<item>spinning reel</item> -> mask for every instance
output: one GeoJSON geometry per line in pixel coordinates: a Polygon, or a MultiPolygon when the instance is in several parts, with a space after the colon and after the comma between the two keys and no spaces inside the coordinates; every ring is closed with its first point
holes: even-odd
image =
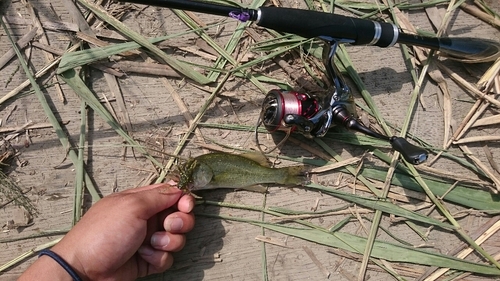
{"type": "Polygon", "coordinates": [[[497,41],[475,38],[444,38],[430,37],[404,33],[391,23],[380,22],[315,11],[276,7],[261,7],[253,9],[211,3],[200,0],[125,0],[129,2],[192,11],[234,18],[242,22],[253,21],[259,26],[269,28],[281,32],[292,33],[307,38],[317,37],[326,41],[327,48],[323,55],[328,77],[333,83],[333,91],[323,95],[311,95],[289,91],[273,90],[268,93],[263,103],[260,117],[267,130],[271,132],[282,130],[294,130],[310,138],[324,136],[331,126],[338,125],[390,142],[393,148],[400,153],[410,163],[419,164],[427,160],[427,152],[422,148],[412,145],[403,138],[394,136],[388,137],[373,131],[359,123],[356,119],[354,106],[351,93],[338,70],[333,63],[333,57],[338,44],[343,42],[355,45],[372,45],[380,47],[390,47],[397,43],[418,46],[439,51],[452,58],[467,60],[478,62],[493,61],[500,57],[500,45],[497,41]]]}
{"type": "Polygon", "coordinates": [[[304,93],[300,93],[292,91],[272,90],[267,94],[263,102],[260,118],[265,127],[269,132],[282,131],[293,131],[298,132],[309,138],[322,137],[326,134],[329,128],[336,125],[342,126],[348,129],[360,132],[379,139],[385,140],[390,142],[393,148],[401,153],[405,160],[413,164],[419,164],[425,161],[428,156],[427,151],[422,148],[412,145],[403,138],[394,136],[388,137],[380,134],[359,123],[356,118],[355,108],[352,95],[340,72],[333,62],[333,58],[339,41],[331,39],[325,42],[325,49],[323,53],[323,58],[328,77],[333,84],[333,90],[325,94],[313,96],[304,93]]]}

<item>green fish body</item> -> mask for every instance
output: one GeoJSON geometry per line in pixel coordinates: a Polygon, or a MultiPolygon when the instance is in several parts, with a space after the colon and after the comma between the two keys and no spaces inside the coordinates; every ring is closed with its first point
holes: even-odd
{"type": "MultiPolygon", "coordinates": [[[[249,158],[249,155],[237,155],[225,153],[212,153],[199,156],[192,159],[184,166],[191,167],[190,171],[185,171],[190,178],[187,188],[192,191],[209,189],[224,188],[246,189],[254,191],[265,191],[265,188],[259,185],[264,184],[299,185],[304,184],[304,166],[297,166],[281,168],[272,168],[261,165],[259,162],[249,158]]],[[[255,158],[254,154],[251,158],[255,158]]]]}

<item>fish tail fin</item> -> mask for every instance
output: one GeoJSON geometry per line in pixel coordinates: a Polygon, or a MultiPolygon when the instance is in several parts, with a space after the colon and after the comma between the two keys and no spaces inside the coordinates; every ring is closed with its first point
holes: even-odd
{"type": "Polygon", "coordinates": [[[308,173],[306,168],[304,167],[306,166],[290,166],[292,167],[287,167],[281,168],[286,171],[286,176],[283,183],[281,184],[290,185],[305,185],[309,183],[308,173]]]}

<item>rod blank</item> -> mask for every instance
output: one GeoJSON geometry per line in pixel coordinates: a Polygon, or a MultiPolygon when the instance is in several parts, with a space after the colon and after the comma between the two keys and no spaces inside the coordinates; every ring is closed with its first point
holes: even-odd
{"type": "Polygon", "coordinates": [[[398,43],[418,46],[440,51],[455,59],[462,59],[466,61],[477,62],[493,61],[500,57],[500,43],[495,41],[476,38],[444,38],[428,37],[402,33],[392,24],[309,10],[275,7],[262,7],[256,10],[226,5],[215,4],[202,1],[180,0],[125,0],[128,2],[197,12],[236,18],[243,21],[255,21],[257,25],[278,31],[290,33],[309,38],[316,37],[334,40],[342,40],[357,45],[375,45],[381,47],[388,47],[398,43]]]}

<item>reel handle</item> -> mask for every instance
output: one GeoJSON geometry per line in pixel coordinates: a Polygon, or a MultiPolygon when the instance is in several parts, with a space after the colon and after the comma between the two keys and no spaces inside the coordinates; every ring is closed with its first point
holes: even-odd
{"type": "Polygon", "coordinates": [[[385,136],[373,131],[359,123],[343,106],[338,106],[332,110],[333,114],[333,122],[338,125],[344,126],[345,128],[360,132],[365,134],[379,139],[386,140],[390,142],[393,149],[399,152],[404,159],[410,163],[416,165],[420,164],[426,161],[428,157],[428,152],[422,148],[409,143],[405,138],[393,136],[394,137],[389,137],[385,136]]]}
{"type": "Polygon", "coordinates": [[[426,150],[422,148],[409,143],[406,139],[399,137],[394,136],[390,138],[390,142],[394,150],[398,151],[402,155],[405,160],[414,165],[417,165],[426,161],[428,157],[428,154],[426,150]]]}

